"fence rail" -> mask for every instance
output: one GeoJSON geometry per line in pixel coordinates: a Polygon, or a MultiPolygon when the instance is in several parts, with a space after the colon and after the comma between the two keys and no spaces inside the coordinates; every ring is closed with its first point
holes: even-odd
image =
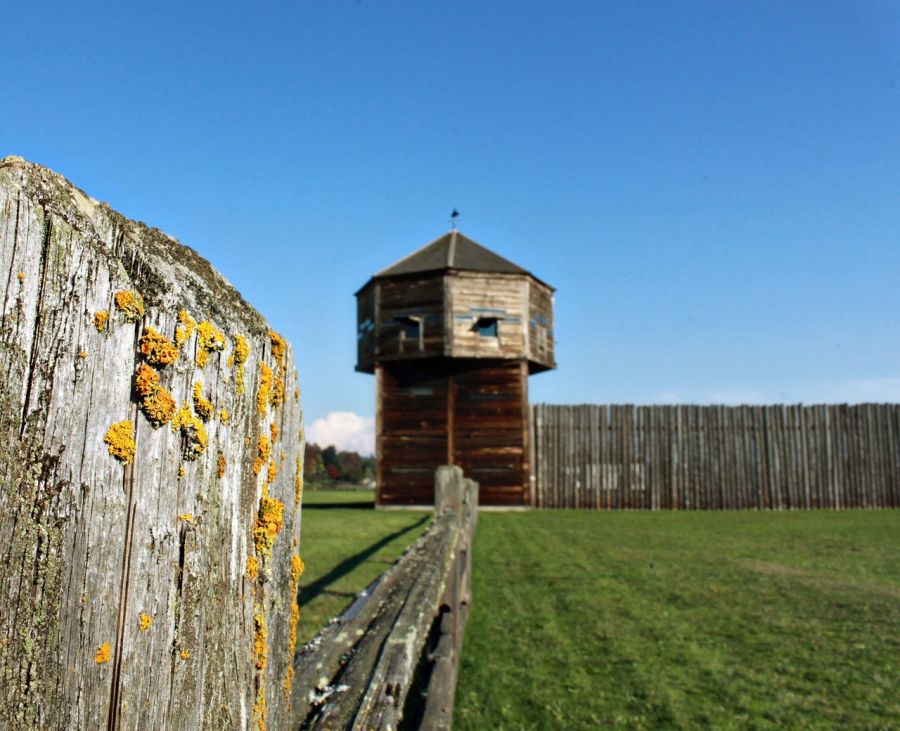
{"type": "Polygon", "coordinates": [[[296,678],[293,685],[292,706],[296,728],[352,730],[418,728],[445,731],[451,728],[456,678],[471,595],[471,547],[477,522],[478,484],[464,477],[458,466],[444,466],[437,469],[435,491],[435,521],[426,533],[392,568],[383,574],[338,618],[302,649],[295,661],[296,678]]]}
{"type": "Polygon", "coordinates": [[[595,405],[561,406],[538,404],[532,406],[531,439],[535,507],[557,508],[614,509],[827,509],[900,507],[900,404],[793,406],[663,406],[595,405]]]}

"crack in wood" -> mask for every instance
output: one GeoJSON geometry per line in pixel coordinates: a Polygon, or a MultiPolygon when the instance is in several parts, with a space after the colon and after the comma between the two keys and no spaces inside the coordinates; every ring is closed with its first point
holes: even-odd
{"type": "Polygon", "coordinates": [[[40,282],[36,302],[36,316],[27,376],[27,380],[19,434],[20,439],[24,436],[33,385],[40,342],[40,337],[42,326],[42,307],[48,267],[49,249],[52,225],[50,217],[45,209],[45,225],[40,262],[40,282]]]}
{"type": "MultiPolygon", "coordinates": [[[[129,592],[131,561],[131,553],[137,504],[135,491],[137,460],[132,460],[123,474],[123,488],[127,495],[126,529],[124,539],[118,615],[116,631],[116,639],[109,714],[107,727],[109,731],[117,731],[120,719],[121,671],[124,646],[124,638],[129,592]]],[[[135,442],[135,454],[138,450],[140,435],[138,420],[139,412],[136,404],[132,402],[130,406],[135,442]]],[[[134,344],[135,360],[139,351],[140,336],[142,328],[139,321],[134,327],[134,344]]]]}
{"type": "MultiPolygon", "coordinates": [[[[0,424],[0,562],[8,568],[0,578],[5,601],[0,610],[0,717],[16,728],[245,728],[253,724],[253,702],[265,700],[270,728],[286,726],[289,711],[284,693],[289,615],[275,601],[289,585],[291,558],[300,539],[299,511],[288,508],[265,575],[254,582],[243,575],[247,552],[252,550],[259,484],[250,468],[258,430],[277,420],[288,466],[302,450],[300,401],[289,399],[259,421],[254,400],[259,360],[273,361],[266,322],[206,261],[161,232],[125,218],[89,198],[55,173],[13,157],[0,161],[0,424]],[[236,394],[226,352],[198,371],[194,340],[164,374],[173,399],[190,402],[192,380],[200,379],[211,402],[234,415],[230,425],[208,422],[209,448],[179,481],[178,436],[169,429],[151,429],[130,394],[138,339],[114,307],[116,289],[137,291],[147,307],[146,322],[173,334],[180,308],[214,323],[232,339],[240,333],[251,347],[246,394],[236,394]],[[132,464],[117,463],[102,440],[106,428],[129,418],[139,444],[132,464]],[[253,654],[253,615],[265,611],[269,634],[264,700],[256,695],[253,654]],[[227,475],[218,479],[214,463],[219,449],[229,457],[227,475]],[[139,631],[138,610],[153,616],[154,627],[139,631]],[[96,310],[108,312],[107,326],[98,331],[92,318],[96,310]],[[178,516],[191,512],[203,530],[179,524],[178,516]],[[172,645],[177,604],[177,651],[172,645]],[[108,644],[110,661],[97,651],[108,644]]],[[[293,506],[293,474],[283,469],[268,487],[270,497],[293,506]]],[[[297,378],[291,348],[286,352],[286,372],[297,378]]]]}

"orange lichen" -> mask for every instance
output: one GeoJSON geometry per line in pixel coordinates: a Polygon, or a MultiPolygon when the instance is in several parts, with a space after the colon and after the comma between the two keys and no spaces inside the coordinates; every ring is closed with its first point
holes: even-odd
{"type": "Polygon", "coordinates": [[[294,669],[292,665],[288,665],[283,683],[283,687],[286,700],[289,704],[292,690],[292,685],[295,674],[294,669]]]}
{"type": "Polygon", "coordinates": [[[280,501],[264,494],[261,498],[254,529],[254,537],[257,556],[267,559],[271,554],[274,543],[283,526],[283,518],[284,504],[280,501]]]}
{"type": "Polygon", "coordinates": [[[182,650],[180,653],[180,657],[183,661],[187,661],[190,657],[190,652],[186,650],[182,650]]]}
{"type": "Polygon", "coordinates": [[[214,407],[211,401],[204,398],[202,391],[202,385],[198,380],[194,384],[192,393],[194,410],[199,417],[204,421],[209,421],[214,411],[214,407]]]}
{"type": "Polygon", "coordinates": [[[204,321],[197,324],[198,340],[198,346],[196,362],[198,366],[203,367],[208,363],[210,353],[224,350],[226,343],[224,334],[217,328],[208,321],[204,321]]]}
{"type": "Polygon", "coordinates": [[[140,296],[136,292],[128,290],[121,290],[115,293],[114,299],[116,308],[123,313],[124,318],[126,322],[137,322],[144,315],[144,306],[140,296]]]}
{"type": "Polygon", "coordinates": [[[142,354],[149,363],[164,367],[176,361],[179,354],[178,349],[175,344],[166,338],[152,327],[147,327],[140,341],[140,350],[142,354]]]}
{"type": "Polygon", "coordinates": [[[134,377],[134,388],[139,397],[147,397],[156,391],[160,386],[160,380],[159,373],[151,367],[141,362],[137,367],[134,377]]]}
{"type": "Polygon", "coordinates": [[[136,447],[134,437],[133,423],[129,420],[123,420],[110,426],[104,438],[104,442],[108,445],[109,454],[125,464],[129,464],[133,460],[136,447]]]}
{"type": "Polygon", "coordinates": [[[194,460],[204,453],[207,446],[207,434],[204,426],[200,419],[191,413],[185,401],[177,412],[172,422],[173,433],[180,431],[184,440],[184,457],[188,460],[194,460]]]}
{"type": "Polygon", "coordinates": [[[106,327],[107,322],[109,315],[108,311],[104,310],[95,312],[93,318],[94,324],[98,332],[103,332],[106,327]]]}
{"type": "Polygon", "coordinates": [[[156,429],[169,422],[173,417],[177,408],[177,404],[169,392],[160,385],[160,378],[157,371],[145,363],[140,363],[136,370],[134,377],[134,389],[138,397],[141,410],[156,429]]]}
{"type": "MultiPolygon", "coordinates": [[[[297,627],[300,617],[299,605],[295,600],[291,607],[291,614],[289,622],[289,647],[288,658],[292,661],[295,651],[297,639],[297,627]]],[[[286,701],[290,701],[291,692],[294,675],[293,665],[289,663],[283,683],[283,687],[286,701]]]]}
{"type": "Polygon", "coordinates": [[[108,642],[104,642],[98,647],[95,657],[95,664],[103,664],[109,662],[111,658],[111,647],[108,642]]]}
{"type": "Polygon", "coordinates": [[[275,461],[273,457],[269,463],[267,473],[267,481],[269,484],[273,483],[277,475],[277,466],[275,461]]]}
{"type": "Polygon", "coordinates": [[[178,520],[188,523],[193,523],[193,517],[192,513],[184,513],[178,515],[178,520]]]}
{"type": "Polygon", "coordinates": [[[264,465],[266,465],[270,458],[271,452],[271,446],[269,438],[262,433],[259,437],[257,447],[257,455],[254,460],[252,468],[254,473],[258,475],[261,471],[264,465]]]}
{"type": "Polygon", "coordinates": [[[300,617],[300,612],[298,603],[294,601],[291,606],[291,614],[289,622],[289,650],[288,657],[293,658],[294,652],[296,647],[297,635],[297,627],[300,617]]]}
{"type": "Polygon", "coordinates": [[[228,409],[222,408],[219,412],[219,419],[222,424],[225,425],[229,424],[230,420],[230,413],[228,409]]]}
{"type": "Polygon", "coordinates": [[[86,359],[86,358],[88,354],[86,350],[82,349],[81,349],[79,353],[79,357],[82,359],[86,359]]]}
{"type": "Polygon", "coordinates": [[[152,616],[142,611],[139,616],[139,631],[143,632],[150,628],[153,624],[153,620],[152,616]]]}
{"type": "Polygon", "coordinates": [[[279,427],[277,423],[273,422],[270,426],[270,431],[271,437],[273,444],[277,441],[279,434],[279,427]]]}
{"type": "Polygon", "coordinates": [[[220,479],[224,477],[226,472],[227,463],[224,455],[220,452],[218,456],[217,465],[217,477],[220,479]]]}
{"type": "Polygon", "coordinates": [[[178,404],[168,391],[161,387],[151,395],[142,400],[141,405],[141,409],[153,426],[157,428],[169,422],[173,418],[178,404]]]}
{"type": "Polygon", "coordinates": [[[263,415],[267,414],[270,397],[270,392],[272,387],[273,373],[267,364],[260,362],[260,383],[257,395],[257,405],[259,414],[263,415]]]}
{"type": "Polygon", "coordinates": [[[286,355],[286,343],[283,337],[274,331],[269,329],[268,333],[272,346],[272,353],[274,358],[281,368],[284,368],[286,355]]]}
{"type": "Polygon", "coordinates": [[[244,386],[245,364],[249,356],[250,350],[247,340],[242,335],[238,334],[234,336],[234,349],[229,359],[229,367],[236,367],[236,390],[238,394],[243,394],[244,390],[244,386]]]}
{"type": "Polygon", "coordinates": [[[272,354],[276,361],[276,371],[271,382],[271,386],[268,398],[272,406],[277,408],[284,402],[285,388],[286,353],[287,347],[284,338],[276,332],[269,330],[268,334],[272,345],[272,354]]]}
{"type": "Polygon", "coordinates": [[[20,282],[24,282],[26,276],[24,272],[20,271],[19,273],[18,271],[17,277],[20,282]]]}
{"type": "Polygon", "coordinates": [[[254,707],[254,716],[257,731],[267,731],[267,710],[265,692],[264,678],[261,678],[256,700],[254,707]]]}
{"type": "Polygon", "coordinates": [[[259,561],[257,557],[252,555],[248,556],[246,564],[246,574],[248,578],[254,579],[258,577],[259,569],[259,561]]]}
{"type": "Polygon", "coordinates": [[[292,591],[295,593],[301,577],[305,568],[302,558],[297,554],[293,554],[291,561],[291,581],[292,591]]]}
{"type": "MultiPolygon", "coordinates": [[[[289,622],[289,648],[288,657],[293,659],[296,646],[297,636],[297,628],[300,617],[300,612],[299,605],[296,599],[299,585],[299,581],[304,569],[303,562],[299,554],[294,553],[291,558],[290,587],[290,596],[294,599],[291,606],[291,614],[289,622]]],[[[293,672],[287,672],[285,678],[283,685],[287,698],[289,698],[293,679],[293,672]]],[[[289,664],[289,671],[293,669],[289,664]]]]}
{"type": "Polygon", "coordinates": [[[254,616],[254,629],[253,654],[255,667],[260,670],[265,669],[267,662],[267,648],[266,644],[267,638],[267,634],[266,619],[264,614],[258,612],[254,616]]]}
{"type": "Polygon", "coordinates": [[[178,320],[180,324],[176,329],[175,338],[175,345],[180,348],[189,340],[193,333],[196,325],[196,322],[186,310],[182,309],[178,315],[178,320]]]}
{"type": "Polygon", "coordinates": [[[274,377],[270,397],[270,403],[276,408],[282,404],[284,400],[285,388],[285,382],[280,369],[277,375],[274,377]]]}
{"type": "Polygon", "coordinates": [[[178,478],[180,479],[185,476],[186,472],[186,468],[183,464],[179,466],[178,474],[178,478]]]}
{"type": "Polygon", "coordinates": [[[266,722],[267,714],[264,670],[267,664],[267,631],[265,614],[257,610],[254,616],[254,634],[252,652],[255,667],[259,672],[257,678],[257,693],[254,705],[254,718],[258,731],[266,731],[266,722]]]}

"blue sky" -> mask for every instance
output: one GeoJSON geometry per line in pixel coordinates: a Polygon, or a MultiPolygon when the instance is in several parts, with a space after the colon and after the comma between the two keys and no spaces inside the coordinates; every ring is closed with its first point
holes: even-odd
{"type": "Polygon", "coordinates": [[[442,2],[325,0],[287,3],[6,3],[0,58],[0,154],[17,154],[52,168],[123,213],[164,229],[208,258],[296,347],[308,424],[337,411],[321,438],[343,431],[369,434],[374,406],[374,378],[355,373],[355,292],[371,274],[446,231],[451,208],[461,210],[460,230],[557,286],[557,370],[531,379],[531,401],[666,403],[899,401],[900,389],[900,4],[889,2],[442,2]]]}

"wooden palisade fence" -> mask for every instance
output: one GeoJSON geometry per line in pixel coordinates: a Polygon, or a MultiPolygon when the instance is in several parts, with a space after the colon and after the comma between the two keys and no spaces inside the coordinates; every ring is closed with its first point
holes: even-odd
{"type": "Polygon", "coordinates": [[[535,507],[605,509],[827,509],[900,507],[900,404],[789,406],[664,406],[600,405],[558,406],[539,404],[532,407],[532,450],[535,507]]]}
{"type": "Polygon", "coordinates": [[[478,484],[463,477],[460,467],[444,466],[437,470],[435,498],[435,520],[428,532],[388,571],[380,577],[338,618],[302,649],[295,662],[296,673],[292,698],[293,713],[302,729],[397,729],[400,723],[407,728],[447,729],[451,727],[456,675],[470,599],[471,547],[477,520],[478,484]]]}

